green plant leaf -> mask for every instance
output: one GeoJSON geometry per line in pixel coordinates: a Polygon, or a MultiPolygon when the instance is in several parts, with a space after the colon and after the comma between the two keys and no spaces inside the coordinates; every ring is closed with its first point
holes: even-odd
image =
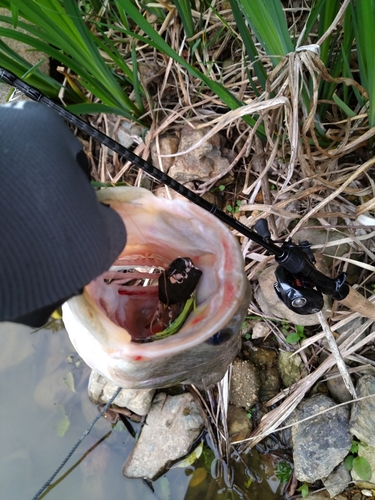
{"type": "Polygon", "coordinates": [[[351,117],[355,117],[356,115],[356,113],[349,108],[342,99],[341,100],[335,92],[332,97],[334,101],[347,116],[351,117]]]}
{"type": "Polygon", "coordinates": [[[196,461],[201,455],[203,451],[203,440],[186,458],[178,462],[171,467],[172,468],[185,468],[189,466],[194,464],[196,461]]]}
{"type": "Polygon", "coordinates": [[[159,498],[162,500],[169,500],[170,498],[170,483],[167,477],[163,476],[159,479],[158,483],[160,488],[159,498]]]}
{"type": "Polygon", "coordinates": [[[286,462],[278,462],[275,468],[275,473],[276,477],[280,480],[281,483],[287,483],[289,480],[293,469],[290,463],[286,462]]]}
{"type": "Polygon", "coordinates": [[[298,488],[297,487],[297,491],[300,491],[301,495],[303,498],[307,497],[309,492],[309,488],[307,484],[305,483],[298,488]]]}
{"type": "MultiPolygon", "coordinates": [[[[241,9],[246,16],[258,40],[266,51],[269,56],[283,56],[292,51],[294,47],[288,29],[280,0],[238,0],[241,9]]],[[[273,57],[274,65],[280,61],[280,58],[273,57]]]]}
{"type": "Polygon", "coordinates": [[[71,371],[69,372],[67,372],[64,376],[64,381],[67,386],[72,392],[76,392],[75,390],[74,377],[71,371]]]}
{"type": "Polygon", "coordinates": [[[350,471],[351,469],[352,471],[353,465],[354,455],[350,454],[345,458],[344,463],[346,470],[350,471]]]}
{"type": "Polygon", "coordinates": [[[288,343],[295,343],[299,341],[301,337],[300,336],[297,332],[295,332],[288,335],[285,340],[288,343]]]}
{"type": "Polygon", "coordinates": [[[365,481],[369,481],[371,479],[372,475],[372,471],[371,466],[367,459],[363,457],[357,456],[359,457],[354,458],[352,463],[353,467],[353,469],[360,478],[365,481]]]}
{"type": "Polygon", "coordinates": [[[350,452],[354,454],[358,453],[358,449],[359,441],[353,440],[352,443],[350,450],[350,452]]]}
{"type": "Polygon", "coordinates": [[[56,427],[56,431],[59,437],[63,437],[69,428],[70,426],[70,421],[68,416],[66,415],[64,415],[56,427]]]}

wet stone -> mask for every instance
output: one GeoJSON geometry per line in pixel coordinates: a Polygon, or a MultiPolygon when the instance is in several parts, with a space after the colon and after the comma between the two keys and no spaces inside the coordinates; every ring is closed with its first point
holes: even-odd
{"type": "Polygon", "coordinates": [[[317,394],[303,401],[293,413],[293,419],[301,420],[314,415],[318,416],[293,426],[292,430],[293,454],[296,478],[302,482],[312,483],[317,480],[327,477],[337,465],[341,463],[349,452],[352,442],[352,437],[349,430],[348,408],[344,407],[335,408],[325,413],[318,415],[319,412],[335,406],[335,402],[330,398],[322,394],[317,394]]]}
{"type": "Polygon", "coordinates": [[[259,378],[256,367],[250,361],[243,361],[236,359],[233,364],[230,393],[230,401],[233,405],[250,409],[258,400],[258,394],[260,385],[259,378]]]}
{"type": "Polygon", "coordinates": [[[163,472],[169,462],[176,461],[189,453],[190,449],[202,430],[204,423],[197,406],[191,394],[187,393],[175,396],[168,396],[164,393],[159,393],[154,400],[139,438],[132,452],[125,463],[123,469],[123,473],[126,477],[154,479],[163,472]]]}
{"type": "MultiPolygon", "coordinates": [[[[375,395],[374,397],[355,402],[352,406],[350,424],[350,430],[359,440],[371,446],[375,446],[375,395]]],[[[375,376],[371,375],[364,375],[359,380],[356,387],[358,398],[375,394],[375,376]]]]}
{"type": "MultiPolygon", "coordinates": [[[[153,389],[143,389],[139,390],[133,389],[122,389],[116,398],[113,403],[118,406],[127,408],[134,413],[141,416],[147,415],[151,405],[155,390],[153,389]]],[[[105,404],[110,400],[117,388],[117,386],[98,373],[93,370],[90,375],[88,387],[88,394],[91,401],[95,404],[105,404]]]]}
{"type": "Polygon", "coordinates": [[[230,440],[231,442],[236,441],[240,441],[246,439],[250,434],[252,430],[252,421],[249,417],[245,409],[230,405],[229,404],[228,413],[228,429],[230,440]]]}

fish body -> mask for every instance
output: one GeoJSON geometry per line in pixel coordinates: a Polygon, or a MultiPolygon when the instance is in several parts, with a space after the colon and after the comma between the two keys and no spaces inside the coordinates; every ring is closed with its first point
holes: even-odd
{"type": "Polygon", "coordinates": [[[115,209],[122,217],[127,229],[127,243],[112,270],[95,279],[85,287],[82,295],[70,299],[63,307],[63,320],[74,347],[89,366],[117,385],[129,388],[153,388],[166,387],[179,383],[192,383],[202,386],[209,386],[222,378],[229,364],[237,354],[240,344],[240,328],[249,304],[249,285],[244,270],[243,260],[238,243],[227,227],[212,215],[199,207],[182,200],[168,200],[156,197],[150,192],[141,188],[116,187],[104,189],[98,192],[99,200],[115,209]],[[150,336],[150,325],[159,303],[158,279],[173,261],[181,256],[187,256],[195,268],[202,272],[194,293],[196,304],[189,312],[176,333],[153,342],[139,343],[132,339],[145,339],[150,336]],[[132,281],[151,276],[149,286],[134,285],[132,281]],[[130,273],[121,274],[116,270],[123,267],[131,269],[130,273]],[[213,337],[222,341],[209,341],[213,337]]]}

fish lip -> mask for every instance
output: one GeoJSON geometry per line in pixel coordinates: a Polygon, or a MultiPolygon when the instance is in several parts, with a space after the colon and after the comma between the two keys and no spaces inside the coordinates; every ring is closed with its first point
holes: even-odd
{"type": "MultiPolygon", "coordinates": [[[[243,270],[243,259],[238,243],[227,227],[211,214],[192,204],[184,201],[160,199],[155,197],[152,193],[142,188],[115,187],[102,189],[98,193],[99,200],[108,204],[120,213],[127,225],[130,220],[117,208],[125,203],[129,203],[134,207],[152,212],[156,217],[161,214],[165,217],[170,217],[171,212],[176,217],[190,222],[195,221],[200,232],[216,233],[216,242],[220,248],[206,244],[200,255],[196,255],[193,259],[195,265],[203,270],[202,283],[198,284],[197,290],[199,315],[192,314],[177,334],[154,342],[142,344],[133,343],[128,341],[123,344],[109,341],[105,348],[115,358],[140,356],[144,359],[170,355],[200,344],[208,339],[227,324],[236,313],[245,298],[248,283],[243,270]],[[221,287],[213,293],[208,294],[205,273],[205,269],[200,266],[198,261],[203,257],[209,260],[208,255],[216,258],[215,264],[216,282],[221,287]],[[202,293],[207,295],[204,300],[200,300],[202,293]],[[200,318],[201,325],[197,326],[197,318],[200,318]]],[[[132,235],[128,232],[128,244],[120,255],[120,259],[138,255],[147,258],[148,247],[146,227],[138,228],[140,243],[132,245],[132,235]]],[[[161,255],[167,262],[183,254],[193,257],[188,251],[181,247],[172,251],[167,249],[165,253],[161,255]]],[[[90,294],[90,288],[91,282],[85,289],[86,299],[90,294]]],[[[118,328],[115,322],[110,322],[118,328]]],[[[107,317],[107,322],[111,320],[107,317]]]]}

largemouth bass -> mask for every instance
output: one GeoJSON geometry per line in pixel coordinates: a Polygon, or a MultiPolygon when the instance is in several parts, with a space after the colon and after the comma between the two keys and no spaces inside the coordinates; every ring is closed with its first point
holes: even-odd
{"type": "Polygon", "coordinates": [[[98,192],[99,201],[109,205],[121,215],[127,228],[127,244],[111,269],[88,284],[81,295],[71,299],[63,305],[63,320],[74,347],[89,366],[117,385],[128,388],[155,388],[171,386],[177,383],[192,383],[206,387],[220,380],[240,348],[240,330],[249,302],[249,285],[244,270],[243,260],[238,243],[227,227],[209,213],[186,201],[157,198],[150,192],[141,188],[116,187],[104,189],[98,192]],[[140,343],[139,339],[150,337],[150,326],[159,302],[157,280],[163,270],[168,268],[171,262],[181,256],[188,257],[202,273],[195,292],[195,305],[177,332],[167,337],[148,343],[140,343]],[[138,286],[137,280],[142,283],[147,280],[148,286],[138,286]]]}

